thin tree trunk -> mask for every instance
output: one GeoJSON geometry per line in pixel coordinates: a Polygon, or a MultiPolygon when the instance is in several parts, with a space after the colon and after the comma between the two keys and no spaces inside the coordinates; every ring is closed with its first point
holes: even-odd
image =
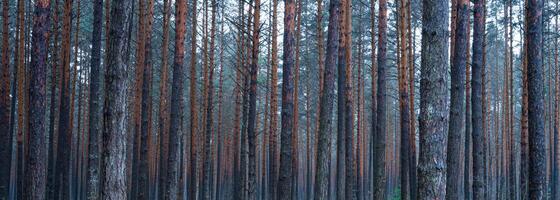
{"type": "Polygon", "coordinates": [[[206,122],[205,126],[206,131],[205,136],[205,153],[205,160],[203,169],[204,169],[203,191],[202,194],[203,199],[209,200],[211,196],[211,185],[210,183],[212,175],[210,168],[212,158],[211,151],[211,143],[213,131],[213,111],[212,113],[213,105],[213,85],[214,63],[214,52],[215,30],[217,7],[215,0],[212,0],[212,17],[210,39],[210,48],[208,69],[209,77],[208,75],[207,93],[206,122]]]}
{"type": "Polygon", "coordinates": [[[160,111],[159,116],[159,163],[158,174],[159,178],[158,183],[158,198],[163,198],[165,195],[167,178],[167,167],[168,149],[169,125],[170,121],[169,106],[168,97],[169,99],[168,90],[168,57],[169,33],[171,9],[171,2],[168,0],[164,0],[164,9],[163,13],[164,17],[163,22],[162,54],[161,69],[162,67],[160,86],[160,103],[159,107],[160,111]]]}
{"type": "MultiPolygon", "coordinates": [[[[197,144],[198,126],[197,100],[196,92],[197,94],[196,83],[197,79],[196,70],[196,53],[197,47],[196,43],[197,29],[197,12],[198,14],[197,5],[197,0],[193,0],[192,19],[191,21],[192,25],[191,31],[192,33],[191,41],[190,72],[190,81],[189,79],[190,87],[190,128],[191,138],[190,151],[191,155],[190,172],[190,187],[189,191],[190,197],[189,199],[196,199],[197,193],[196,186],[198,181],[197,174],[198,166],[197,157],[198,159],[196,142],[197,144]]],[[[169,169],[172,166],[168,166],[169,169]]]]}
{"type": "Polygon", "coordinates": [[[278,116],[277,114],[278,106],[277,93],[278,95],[277,89],[278,75],[277,71],[278,65],[278,58],[277,54],[278,50],[277,45],[277,36],[278,38],[277,29],[277,14],[278,0],[272,0],[272,13],[271,54],[271,78],[270,82],[271,88],[270,95],[271,93],[270,102],[270,127],[269,131],[270,143],[269,151],[270,159],[270,163],[269,187],[269,198],[272,200],[278,199],[277,198],[279,171],[279,162],[277,120],[278,116]]]}

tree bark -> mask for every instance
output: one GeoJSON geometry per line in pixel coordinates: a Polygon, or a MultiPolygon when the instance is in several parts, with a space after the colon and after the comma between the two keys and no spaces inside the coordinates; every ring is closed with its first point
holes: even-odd
{"type": "Polygon", "coordinates": [[[386,103],[387,85],[386,81],[387,75],[386,67],[387,57],[387,0],[379,0],[378,44],[377,65],[377,97],[376,101],[377,107],[376,117],[374,122],[376,123],[375,147],[376,154],[374,172],[375,187],[374,192],[374,199],[384,199],[385,183],[386,183],[385,176],[385,147],[387,128],[387,107],[386,103]]]}
{"type": "Polygon", "coordinates": [[[47,97],[46,93],[47,89],[46,87],[47,69],[48,34],[50,26],[50,0],[36,1],[33,25],[32,47],[33,53],[30,71],[30,77],[29,102],[28,113],[29,141],[28,159],[25,163],[25,183],[23,199],[35,199],[40,200],[45,199],[47,159],[46,158],[47,149],[46,144],[45,108],[47,97]]]}
{"type": "Polygon", "coordinates": [[[87,198],[91,200],[98,199],[100,194],[100,153],[101,151],[100,142],[103,125],[103,112],[103,108],[102,104],[103,98],[102,94],[104,90],[103,90],[102,85],[104,73],[101,64],[101,36],[103,13],[103,0],[97,0],[94,2],[92,38],[91,68],[90,79],[90,88],[89,111],[90,115],[89,119],[88,158],[87,198]]]}
{"type": "Polygon", "coordinates": [[[109,36],[107,56],[108,60],[106,67],[105,82],[106,90],[103,111],[104,124],[103,137],[103,152],[102,156],[103,170],[103,175],[102,198],[108,200],[127,199],[126,186],[126,143],[127,139],[126,116],[126,111],[127,91],[128,87],[127,82],[127,64],[124,62],[127,39],[125,35],[126,25],[131,22],[126,20],[127,13],[131,13],[130,6],[131,2],[124,0],[116,0],[111,3],[111,23],[109,31],[109,36]]]}
{"type": "MultiPolygon", "coordinates": [[[[171,109],[175,112],[171,112],[170,127],[168,145],[169,143],[169,152],[167,164],[167,175],[166,195],[164,199],[176,199],[180,188],[178,180],[180,171],[180,141],[181,127],[183,116],[183,106],[182,102],[183,90],[183,72],[184,44],[186,25],[186,4],[184,0],[176,1],[176,16],[175,27],[176,31],[175,42],[175,54],[173,66],[173,76],[171,96],[171,109]]],[[[195,139],[190,138],[194,143],[195,139]]],[[[194,10],[193,14],[197,12],[194,10]]],[[[190,113],[196,113],[194,111],[190,113]]]]}
{"type": "Polygon", "coordinates": [[[529,199],[546,199],[546,157],[544,124],[544,71],[542,63],[542,50],[543,40],[542,17],[542,9],[543,5],[542,0],[530,0],[527,5],[527,12],[525,18],[527,21],[527,49],[529,50],[527,53],[528,112],[529,164],[528,168],[529,172],[529,199]]]}
{"type": "Polygon", "coordinates": [[[0,130],[3,130],[0,134],[0,141],[3,145],[0,146],[0,163],[4,163],[0,167],[0,198],[8,198],[10,187],[10,180],[12,157],[12,143],[13,139],[10,125],[10,121],[11,103],[10,91],[11,89],[10,83],[11,79],[10,77],[9,54],[9,19],[9,0],[4,0],[2,6],[2,17],[3,21],[2,28],[2,55],[0,67],[0,78],[1,76],[0,85],[0,130]]]}
{"type": "Polygon", "coordinates": [[[445,162],[446,156],[445,151],[448,123],[447,119],[449,112],[447,105],[448,91],[446,87],[447,83],[447,72],[449,68],[448,59],[448,53],[449,43],[448,39],[449,11],[446,0],[423,0],[422,31],[422,61],[420,94],[421,98],[420,107],[420,149],[418,171],[418,195],[419,199],[445,199],[445,193],[446,171],[445,162]]]}
{"type": "Polygon", "coordinates": [[[476,0],[474,6],[474,15],[473,38],[472,48],[473,52],[472,61],[472,95],[471,99],[472,109],[472,135],[473,179],[473,199],[477,200],[485,198],[485,190],[484,186],[485,180],[484,144],[485,138],[483,130],[483,110],[482,103],[483,99],[482,96],[484,88],[482,87],[483,81],[483,68],[484,70],[483,61],[484,30],[485,25],[484,18],[484,11],[485,4],[484,0],[476,0]]]}
{"type": "Polygon", "coordinates": [[[277,100],[278,89],[277,85],[278,79],[278,74],[277,70],[278,66],[278,58],[277,51],[278,53],[277,42],[278,33],[277,28],[277,14],[278,0],[272,0],[272,13],[271,54],[271,79],[270,83],[271,87],[270,95],[271,93],[270,102],[270,127],[269,131],[270,143],[269,151],[270,159],[270,164],[269,187],[269,198],[273,200],[277,198],[279,171],[278,133],[277,128],[277,121],[278,117],[277,113],[278,107],[278,98],[277,100]]]}
{"type": "Polygon", "coordinates": [[[292,156],[293,150],[292,141],[291,143],[293,128],[293,104],[294,100],[293,95],[293,75],[292,70],[295,60],[295,51],[294,47],[295,37],[294,39],[295,33],[294,29],[295,25],[295,4],[293,0],[285,0],[284,22],[283,51],[283,65],[282,101],[281,120],[281,134],[280,169],[278,191],[278,200],[287,200],[292,198],[293,170],[292,156]]]}
{"type": "Polygon", "coordinates": [[[465,69],[467,61],[467,29],[469,21],[469,9],[467,0],[458,0],[456,4],[456,13],[455,32],[454,45],[454,49],[452,58],[451,75],[451,97],[450,114],[448,132],[447,157],[447,172],[446,195],[446,199],[460,199],[464,198],[462,194],[463,184],[462,175],[464,174],[462,150],[464,141],[465,121],[464,99],[465,97],[465,69]]]}
{"type": "Polygon", "coordinates": [[[322,85],[323,90],[320,97],[320,109],[317,154],[316,177],[315,200],[328,199],[329,181],[329,167],[331,151],[331,137],[329,130],[332,125],[333,114],[332,112],[334,104],[335,74],[335,70],[338,54],[338,39],[339,35],[340,11],[341,4],[339,0],[331,0],[329,4],[329,21],[327,37],[327,48],[325,60],[325,67],[322,85]]]}

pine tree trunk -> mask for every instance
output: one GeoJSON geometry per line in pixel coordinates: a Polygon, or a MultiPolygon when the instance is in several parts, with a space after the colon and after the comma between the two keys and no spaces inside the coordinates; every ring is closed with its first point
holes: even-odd
{"type": "Polygon", "coordinates": [[[204,168],[204,174],[202,198],[209,200],[211,197],[211,181],[212,173],[210,169],[212,160],[211,147],[211,143],[213,131],[213,93],[214,93],[213,86],[214,62],[214,50],[215,32],[216,16],[217,6],[214,0],[212,2],[212,17],[210,39],[210,48],[208,69],[209,77],[208,75],[207,93],[206,118],[205,131],[206,129],[204,146],[205,152],[205,160],[203,170],[204,168]]]}
{"type": "Polygon", "coordinates": [[[183,89],[183,72],[184,44],[186,24],[186,3],[182,0],[176,2],[176,17],[175,26],[176,30],[175,43],[175,54],[173,66],[173,76],[171,96],[171,109],[175,112],[171,112],[170,127],[168,145],[169,143],[169,152],[167,164],[167,177],[166,194],[164,199],[176,199],[180,188],[178,180],[180,172],[180,141],[181,125],[183,117],[183,107],[182,103],[183,89]]]}
{"type": "Polygon", "coordinates": [[[61,50],[62,62],[62,74],[61,97],[61,103],[59,113],[59,120],[57,148],[55,182],[55,198],[65,199],[69,198],[70,192],[70,161],[71,157],[70,153],[72,135],[72,130],[71,109],[72,101],[71,97],[70,66],[70,40],[71,22],[72,18],[71,14],[72,6],[72,0],[64,0],[62,36],[62,46],[61,50]]]}
{"type": "Polygon", "coordinates": [[[451,75],[451,99],[449,125],[448,130],[447,159],[447,172],[446,199],[460,199],[464,198],[462,194],[463,184],[462,176],[464,173],[462,152],[464,140],[465,114],[464,106],[465,90],[465,69],[467,61],[467,29],[469,21],[469,14],[468,1],[464,0],[458,0],[456,4],[456,14],[455,31],[454,45],[454,49],[452,58],[451,75]]]}
{"type": "Polygon", "coordinates": [[[419,199],[445,199],[445,182],[446,178],[445,157],[445,148],[448,131],[448,123],[447,119],[449,110],[445,103],[448,98],[448,92],[446,88],[447,78],[446,74],[449,68],[448,59],[448,29],[449,21],[448,17],[449,11],[446,0],[423,0],[422,35],[422,60],[420,96],[421,100],[420,107],[420,153],[418,169],[418,195],[419,199]]]}
{"type": "Polygon", "coordinates": [[[102,192],[102,198],[107,200],[126,199],[127,195],[126,190],[126,149],[127,133],[126,120],[127,82],[127,65],[124,61],[127,41],[125,34],[127,24],[132,22],[126,20],[127,13],[131,12],[129,1],[121,0],[116,0],[111,3],[111,23],[109,31],[109,36],[107,56],[108,60],[106,67],[105,82],[105,93],[104,112],[103,149],[102,160],[103,165],[102,174],[103,179],[102,192]]]}
{"type": "Polygon", "coordinates": [[[166,186],[167,178],[166,180],[167,168],[168,149],[169,125],[170,121],[169,106],[168,97],[169,99],[168,90],[168,59],[169,33],[171,9],[171,2],[168,0],[164,0],[164,9],[163,13],[164,17],[163,22],[162,50],[161,73],[160,87],[159,124],[159,131],[158,135],[159,139],[159,155],[158,178],[159,176],[158,185],[158,193],[157,197],[161,199],[165,196],[166,186]]]}
{"type": "Polygon", "coordinates": [[[258,63],[259,45],[260,21],[260,0],[255,0],[253,20],[253,25],[251,61],[249,72],[250,83],[249,86],[249,102],[248,131],[247,131],[249,150],[248,183],[248,195],[247,199],[251,200],[255,200],[257,197],[256,193],[257,175],[256,173],[257,169],[257,160],[256,156],[257,146],[257,134],[256,121],[258,120],[256,116],[257,115],[256,111],[257,85],[257,79],[259,67],[258,63]]]}
{"type": "Polygon", "coordinates": [[[279,165],[278,138],[277,124],[278,114],[277,116],[278,104],[277,96],[278,92],[277,89],[278,75],[277,71],[278,65],[278,58],[277,54],[278,50],[277,45],[277,39],[278,35],[277,26],[277,14],[278,0],[272,0],[272,13],[271,54],[271,79],[270,83],[271,87],[270,95],[271,93],[270,102],[270,126],[269,130],[270,144],[269,150],[270,160],[270,164],[269,187],[269,198],[273,200],[277,199],[278,195],[277,194],[278,189],[279,165]]]}
{"type": "Polygon", "coordinates": [[[323,90],[320,97],[320,111],[318,136],[316,177],[315,200],[328,199],[329,181],[329,163],[331,152],[331,137],[329,130],[332,125],[332,119],[335,94],[334,95],[335,83],[335,71],[338,55],[339,35],[340,11],[341,3],[337,0],[331,0],[329,4],[329,21],[327,37],[327,47],[325,61],[325,67],[322,85],[323,90]]]}
{"type": "Polygon", "coordinates": [[[104,69],[101,65],[101,36],[103,12],[103,0],[97,0],[94,2],[93,15],[94,19],[92,33],[92,44],[90,86],[89,112],[91,115],[89,116],[88,163],[87,198],[91,200],[98,199],[100,194],[100,152],[101,154],[100,142],[103,124],[102,117],[102,106],[103,96],[101,95],[103,91],[102,85],[104,73],[104,69]]]}
{"type": "Polygon", "coordinates": [[[25,176],[24,199],[35,199],[40,200],[45,199],[46,174],[47,164],[46,155],[47,151],[46,142],[45,109],[47,97],[46,92],[47,91],[46,84],[47,74],[48,34],[50,26],[50,0],[36,1],[33,25],[32,47],[33,55],[30,70],[30,80],[28,116],[29,116],[28,124],[29,130],[29,141],[28,159],[25,163],[25,176]]]}
{"type": "Polygon", "coordinates": [[[528,184],[530,199],[546,199],[546,159],[545,138],[544,125],[545,127],[543,112],[544,114],[544,71],[542,63],[542,50],[543,40],[542,17],[542,10],[543,4],[541,0],[535,0],[533,1],[528,1],[527,8],[527,12],[525,18],[527,21],[527,49],[529,50],[527,53],[528,112],[529,158],[528,175],[529,179],[528,184]]]}
{"type": "Polygon", "coordinates": [[[484,199],[485,191],[484,185],[485,181],[485,160],[484,162],[485,153],[484,144],[485,138],[483,130],[483,110],[482,101],[485,101],[482,97],[484,87],[482,87],[483,81],[483,52],[484,32],[485,26],[483,9],[485,8],[484,0],[476,0],[474,6],[474,15],[473,38],[472,51],[473,49],[472,64],[472,79],[471,83],[472,87],[471,107],[472,111],[472,136],[473,178],[473,199],[484,199]]]}
{"type": "Polygon", "coordinates": [[[387,59],[387,0],[379,0],[378,44],[377,65],[377,82],[376,117],[374,121],[375,125],[375,153],[374,180],[375,188],[373,193],[374,199],[383,199],[384,197],[386,181],[385,178],[385,148],[387,128],[387,107],[386,103],[387,85],[386,81],[387,75],[386,67],[387,59]]]}
{"type": "Polygon", "coordinates": [[[285,0],[284,25],[283,48],[283,73],[282,94],[281,127],[280,166],[278,192],[278,200],[287,200],[292,198],[293,172],[292,163],[293,151],[292,137],[293,131],[293,106],[294,102],[293,89],[293,85],[294,79],[292,69],[294,67],[295,57],[295,50],[294,46],[295,40],[295,4],[293,0],[285,0]]]}
{"type": "Polygon", "coordinates": [[[10,85],[11,77],[10,79],[9,52],[9,18],[9,0],[4,0],[2,6],[2,17],[3,21],[2,28],[2,55],[0,67],[0,130],[3,130],[0,134],[0,143],[5,144],[0,146],[0,163],[4,163],[0,167],[0,198],[8,198],[10,187],[10,180],[12,157],[12,134],[10,124],[10,113],[12,108],[10,106],[11,101],[10,92],[11,87],[10,85]]]}
{"type": "MultiPolygon", "coordinates": [[[[196,187],[198,180],[197,174],[198,166],[197,141],[198,129],[198,125],[197,98],[197,89],[196,84],[197,80],[196,69],[196,62],[197,38],[196,40],[197,32],[197,0],[193,0],[192,5],[193,8],[191,24],[192,23],[191,33],[192,32],[191,42],[190,71],[190,81],[189,79],[190,87],[190,130],[191,138],[190,151],[191,155],[190,160],[190,187],[189,191],[190,199],[196,199],[197,193],[196,187]]],[[[168,166],[169,169],[172,166],[168,166]]],[[[173,107],[170,108],[173,110],[173,107]]]]}
{"type": "Polygon", "coordinates": [[[408,57],[408,26],[409,26],[407,18],[408,12],[407,8],[408,8],[409,1],[405,0],[399,0],[399,15],[400,57],[398,71],[399,93],[400,126],[401,137],[400,154],[400,186],[401,198],[408,200],[410,199],[410,182],[411,178],[409,172],[410,162],[410,145],[406,145],[410,143],[410,128],[411,130],[410,121],[410,106],[409,97],[410,91],[408,74],[409,62],[407,61],[408,57]]]}

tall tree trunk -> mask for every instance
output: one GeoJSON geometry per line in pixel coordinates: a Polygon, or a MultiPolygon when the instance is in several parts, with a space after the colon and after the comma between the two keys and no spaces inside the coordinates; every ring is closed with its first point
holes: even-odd
{"type": "Polygon", "coordinates": [[[103,0],[97,0],[94,2],[93,15],[94,19],[93,23],[92,36],[91,70],[90,77],[91,82],[90,85],[89,113],[91,114],[89,118],[88,159],[88,163],[87,198],[91,200],[98,199],[100,194],[100,154],[101,150],[100,146],[100,142],[103,124],[102,111],[102,102],[103,98],[102,94],[103,90],[102,85],[104,73],[101,63],[101,36],[103,13],[103,0]]]}
{"type": "Polygon", "coordinates": [[[127,24],[131,22],[126,19],[127,14],[131,12],[130,5],[130,1],[122,0],[116,0],[111,3],[111,23],[109,31],[109,36],[105,80],[105,96],[103,112],[104,123],[103,138],[103,149],[102,160],[103,166],[102,173],[103,181],[101,190],[103,199],[127,199],[126,174],[126,163],[127,151],[126,143],[127,139],[126,116],[126,106],[128,85],[127,84],[127,64],[123,61],[126,57],[125,52],[127,41],[125,31],[127,24]]]}
{"type": "Polygon", "coordinates": [[[445,199],[445,182],[446,178],[445,157],[445,148],[448,131],[448,123],[447,119],[449,112],[446,102],[449,96],[446,86],[447,82],[447,72],[449,68],[448,59],[448,40],[447,31],[449,23],[447,1],[443,0],[423,0],[422,35],[422,53],[421,84],[420,91],[421,97],[420,108],[420,149],[418,171],[418,195],[419,199],[445,199]]]}
{"type": "Polygon", "coordinates": [[[278,142],[277,119],[278,117],[277,112],[278,108],[277,89],[278,75],[277,71],[278,65],[278,58],[277,51],[278,53],[277,42],[278,33],[277,28],[277,14],[278,0],[272,0],[272,13],[271,54],[271,78],[270,83],[271,87],[270,108],[270,126],[269,130],[270,144],[269,150],[270,160],[270,164],[269,187],[269,198],[273,200],[277,198],[279,171],[279,161],[278,142]]]}
{"type": "Polygon", "coordinates": [[[29,145],[28,159],[25,163],[25,188],[23,199],[34,199],[41,200],[45,198],[47,161],[46,156],[47,151],[46,142],[45,109],[47,97],[46,92],[47,66],[48,34],[50,26],[50,0],[36,1],[33,25],[33,32],[32,45],[33,55],[30,70],[30,86],[29,93],[30,103],[28,109],[28,116],[31,118],[28,120],[29,134],[29,145]]]}
{"type": "Polygon", "coordinates": [[[55,127],[58,127],[58,121],[56,121],[56,114],[57,109],[56,107],[60,108],[60,92],[57,99],[56,89],[58,86],[61,90],[62,81],[61,74],[62,67],[59,66],[60,58],[58,53],[59,45],[59,38],[60,34],[59,25],[59,9],[58,0],[54,1],[52,16],[53,18],[52,28],[54,32],[52,35],[54,38],[53,45],[53,49],[51,65],[53,76],[53,83],[51,86],[51,105],[50,111],[49,138],[48,162],[47,181],[47,198],[53,199],[54,197],[55,172],[56,166],[55,154],[56,156],[55,141],[57,133],[55,131],[55,127]],[[54,77],[58,77],[56,81],[54,77]]]}
{"type": "Polygon", "coordinates": [[[464,139],[465,116],[464,111],[465,85],[464,87],[466,73],[465,69],[467,61],[467,29],[469,21],[469,9],[467,0],[458,0],[456,4],[456,14],[455,31],[454,45],[454,49],[452,58],[451,75],[451,97],[450,114],[448,132],[447,157],[447,172],[446,195],[446,199],[460,199],[464,198],[461,192],[463,188],[463,181],[464,167],[463,169],[464,162],[462,154],[464,139]]]}
{"type": "Polygon", "coordinates": [[[151,43],[153,18],[154,0],[147,0],[144,16],[141,16],[144,25],[142,37],[144,47],[143,48],[144,52],[142,53],[143,57],[143,70],[141,75],[143,79],[141,89],[141,110],[140,143],[139,148],[140,152],[139,159],[139,169],[138,198],[143,199],[148,199],[150,196],[150,154],[151,138],[152,124],[152,96],[150,91],[152,87],[152,47],[151,43]]]}
{"type": "Polygon", "coordinates": [[[8,198],[10,187],[10,180],[12,157],[12,134],[10,124],[10,115],[11,109],[10,85],[11,77],[10,79],[9,52],[9,4],[10,0],[4,0],[2,6],[2,17],[3,21],[2,28],[2,55],[0,67],[0,75],[1,79],[0,84],[0,130],[3,130],[0,134],[0,142],[5,145],[0,145],[0,163],[4,163],[0,167],[0,198],[8,198]]]}
{"type": "Polygon", "coordinates": [[[166,186],[167,163],[168,151],[169,124],[170,122],[168,95],[168,59],[169,33],[171,9],[171,2],[168,0],[164,0],[164,9],[163,13],[164,17],[163,22],[162,51],[162,58],[161,65],[162,71],[160,83],[160,103],[159,107],[160,111],[159,116],[159,131],[158,135],[159,139],[159,163],[158,174],[159,178],[158,183],[158,198],[162,198],[165,196],[166,186]]]}
{"type": "Polygon", "coordinates": [[[370,35],[371,55],[370,59],[372,64],[370,74],[371,72],[371,132],[369,138],[369,144],[370,144],[368,161],[369,159],[368,180],[368,188],[369,198],[373,198],[374,188],[375,184],[377,184],[375,178],[377,177],[376,162],[378,157],[373,155],[376,153],[377,133],[377,80],[378,82],[377,75],[378,70],[376,61],[375,26],[375,0],[370,0],[370,10],[371,14],[370,19],[370,35]]]}
{"type": "Polygon", "coordinates": [[[535,0],[533,1],[528,1],[527,8],[527,12],[525,18],[527,21],[527,49],[529,50],[527,53],[528,112],[529,158],[529,186],[529,199],[546,199],[546,157],[544,123],[544,92],[544,71],[542,63],[542,52],[543,39],[542,18],[542,10],[543,4],[541,0],[535,0]]]}
{"type": "Polygon", "coordinates": [[[329,167],[331,151],[331,137],[329,129],[331,128],[333,115],[332,111],[334,106],[335,72],[336,63],[337,63],[339,39],[340,11],[341,4],[339,0],[331,0],[329,4],[329,21],[327,37],[327,48],[325,60],[325,67],[322,84],[323,91],[321,93],[320,99],[319,122],[317,154],[315,198],[317,200],[328,199],[329,181],[329,167]]]}
{"type": "Polygon", "coordinates": [[[189,79],[190,87],[190,128],[191,138],[190,151],[191,155],[190,172],[190,187],[189,191],[190,197],[189,199],[196,199],[197,193],[196,187],[198,180],[197,175],[198,165],[197,144],[198,127],[197,98],[196,94],[197,90],[196,83],[197,79],[196,70],[196,53],[197,47],[196,43],[197,29],[197,0],[193,0],[193,4],[192,21],[191,19],[192,26],[191,30],[192,34],[191,40],[190,73],[190,81],[189,79]]]}
{"type": "Polygon", "coordinates": [[[483,81],[483,71],[484,67],[483,59],[484,31],[485,27],[484,16],[484,10],[485,4],[484,0],[476,0],[474,3],[474,15],[473,38],[472,48],[473,52],[472,61],[472,83],[471,81],[472,89],[471,105],[472,113],[472,134],[473,180],[473,199],[477,200],[485,198],[485,190],[484,186],[485,180],[485,164],[484,160],[485,154],[484,144],[485,138],[483,130],[483,112],[482,101],[485,101],[482,97],[484,88],[482,87],[483,81]]]}
{"type": "Polygon", "coordinates": [[[62,36],[62,46],[61,50],[62,62],[62,74],[61,97],[61,101],[59,113],[59,120],[57,148],[55,182],[55,198],[67,199],[70,195],[70,174],[71,166],[70,168],[71,150],[70,152],[71,145],[73,124],[71,118],[71,109],[72,101],[71,97],[70,66],[71,21],[72,19],[72,0],[64,0],[62,36]]]}
{"type": "Polygon", "coordinates": [[[283,51],[283,68],[282,99],[281,122],[281,135],[280,168],[278,191],[278,199],[283,200],[292,199],[293,169],[292,156],[298,156],[296,155],[292,155],[293,145],[291,141],[293,130],[293,105],[294,101],[293,92],[293,82],[294,80],[292,70],[295,60],[295,51],[294,47],[295,39],[295,4],[293,0],[285,0],[284,22],[283,51]]]}
{"type": "Polygon", "coordinates": [[[259,67],[258,63],[259,45],[260,21],[260,0],[254,0],[253,30],[252,39],[251,66],[248,72],[249,72],[250,83],[249,88],[249,103],[248,130],[247,132],[249,149],[248,184],[248,195],[247,199],[251,200],[255,200],[257,196],[256,193],[257,173],[256,175],[257,167],[257,157],[256,159],[257,144],[256,121],[258,120],[256,116],[256,111],[257,83],[257,79],[259,67]]]}
{"type": "Polygon", "coordinates": [[[374,192],[374,199],[383,199],[384,197],[386,181],[385,178],[385,147],[387,128],[387,107],[386,103],[387,85],[386,81],[387,75],[386,67],[387,59],[387,0],[379,0],[378,44],[377,71],[377,82],[376,117],[374,121],[375,125],[375,155],[376,153],[374,172],[375,187],[374,192]]]}
{"type": "MultiPolygon", "coordinates": [[[[175,27],[176,31],[175,42],[175,54],[173,66],[173,76],[171,96],[171,110],[175,111],[171,113],[169,139],[168,143],[169,145],[169,152],[167,164],[167,175],[166,195],[164,199],[177,199],[180,187],[178,181],[180,170],[180,139],[181,127],[183,116],[183,106],[182,102],[183,90],[183,72],[184,44],[186,25],[186,2],[183,0],[178,0],[176,3],[176,16],[175,27]]],[[[193,15],[197,12],[194,10],[193,15]]],[[[196,141],[192,137],[191,140],[196,141]]],[[[190,113],[196,113],[194,111],[190,113]]]]}
{"type": "Polygon", "coordinates": [[[338,120],[343,120],[344,133],[343,131],[344,142],[345,176],[345,199],[356,199],[356,191],[354,190],[355,178],[356,172],[355,174],[354,148],[353,141],[354,139],[353,134],[354,118],[352,100],[352,73],[353,75],[352,66],[352,45],[351,39],[352,29],[352,19],[351,0],[341,0],[341,33],[340,39],[341,43],[339,47],[338,64],[339,69],[344,68],[344,72],[339,74],[339,84],[339,88],[344,87],[340,92],[343,96],[344,116],[338,120]],[[340,79],[341,77],[345,77],[341,80],[340,79]]]}
{"type": "Polygon", "coordinates": [[[408,25],[409,27],[407,16],[408,16],[407,9],[410,2],[407,0],[399,0],[399,30],[400,42],[399,49],[400,54],[398,72],[400,122],[400,134],[401,139],[400,150],[400,184],[401,198],[408,200],[410,199],[410,180],[411,178],[409,173],[410,161],[410,140],[410,128],[411,130],[410,121],[410,101],[409,97],[410,91],[408,73],[409,73],[408,50],[408,25]]]}
{"type": "Polygon", "coordinates": [[[215,30],[217,7],[215,0],[212,0],[212,17],[210,39],[210,46],[208,70],[209,75],[208,78],[207,91],[206,120],[205,129],[206,129],[204,146],[205,152],[205,160],[203,170],[204,168],[204,174],[202,198],[209,200],[211,197],[211,181],[212,173],[210,169],[212,160],[211,147],[211,143],[213,131],[213,92],[214,94],[213,85],[214,63],[214,52],[215,30]]]}
{"type": "MultiPolygon", "coordinates": [[[[469,62],[470,58],[470,14],[468,15],[469,23],[467,23],[467,46],[466,71],[466,91],[465,98],[466,102],[465,121],[465,133],[464,168],[464,187],[463,191],[465,200],[472,200],[472,176],[471,178],[472,170],[472,124],[471,93],[471,66],[469,62]]],[[[470,8],[468,4],[467,3],[467,7],[470,8]]]]}

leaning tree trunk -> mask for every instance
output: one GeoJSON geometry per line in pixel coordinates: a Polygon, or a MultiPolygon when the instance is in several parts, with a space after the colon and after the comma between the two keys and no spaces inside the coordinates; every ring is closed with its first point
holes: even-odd
{"type": "Polygon", "coordinates": [[[315,199],[318,200],[327,199],[329,187],[329,169],[331,150],[331,137],[329,129],[332,127],[332,112],[334,101],[335,68],[336,66],[338,50],[339,25],[340,9],[341,5],[339,0],[331,0],[329,7],[329,20],[327,40],[327,48],[325,60],[325,67],[323,80],[322,84],[323,90],[320,97],[319,124],[317,154],[315,199]]]}
{"type": "Polygon", "coordinates": [[[448,97],[446,74],[449,68],[448,61],[448,30],[449,20],[448,18],[449,10],[447,6],[448,1],[442,0],[423,0],[422,33],[422,53],[420,98],[420,149],[418,169],[418,199],[445,199],[445,193],[446,172],[445,163],[445,149],[447,134],[448,123],[447,119],[449,110],[446,104],[448,97]]]}
{"type": "Polygon", "coordinates": [[[42,0],[36,2],[33,24],[32,49],[33,53],[30,70],[30,79],[28,116],[29,138],[28,160],[25,163],[25,189],[23,198],[40,200],[45,199],[47,159],[46,158],[47,149],[46,144],[46,138],[45,109],[47,97],[46,90],[48,38],[50,25],[50,0],[42,0]]]}
{"type": "Polygon", "coordinates": [[[465,73],[467,50],[467,29],[469,21],[469,9],[467,0],[458,0],[456,4],[456,9],[455,38],[452,38],[455,44],[452,58],[451,75],[451,100],[448,132],[447,157],[447,172],[446,199],[460,199],[464,197],[461,192],[463,188],[462,174],[464,174],[462,151],[464,141],[465,113],[464,107],[465,89],[465,73]]]}

